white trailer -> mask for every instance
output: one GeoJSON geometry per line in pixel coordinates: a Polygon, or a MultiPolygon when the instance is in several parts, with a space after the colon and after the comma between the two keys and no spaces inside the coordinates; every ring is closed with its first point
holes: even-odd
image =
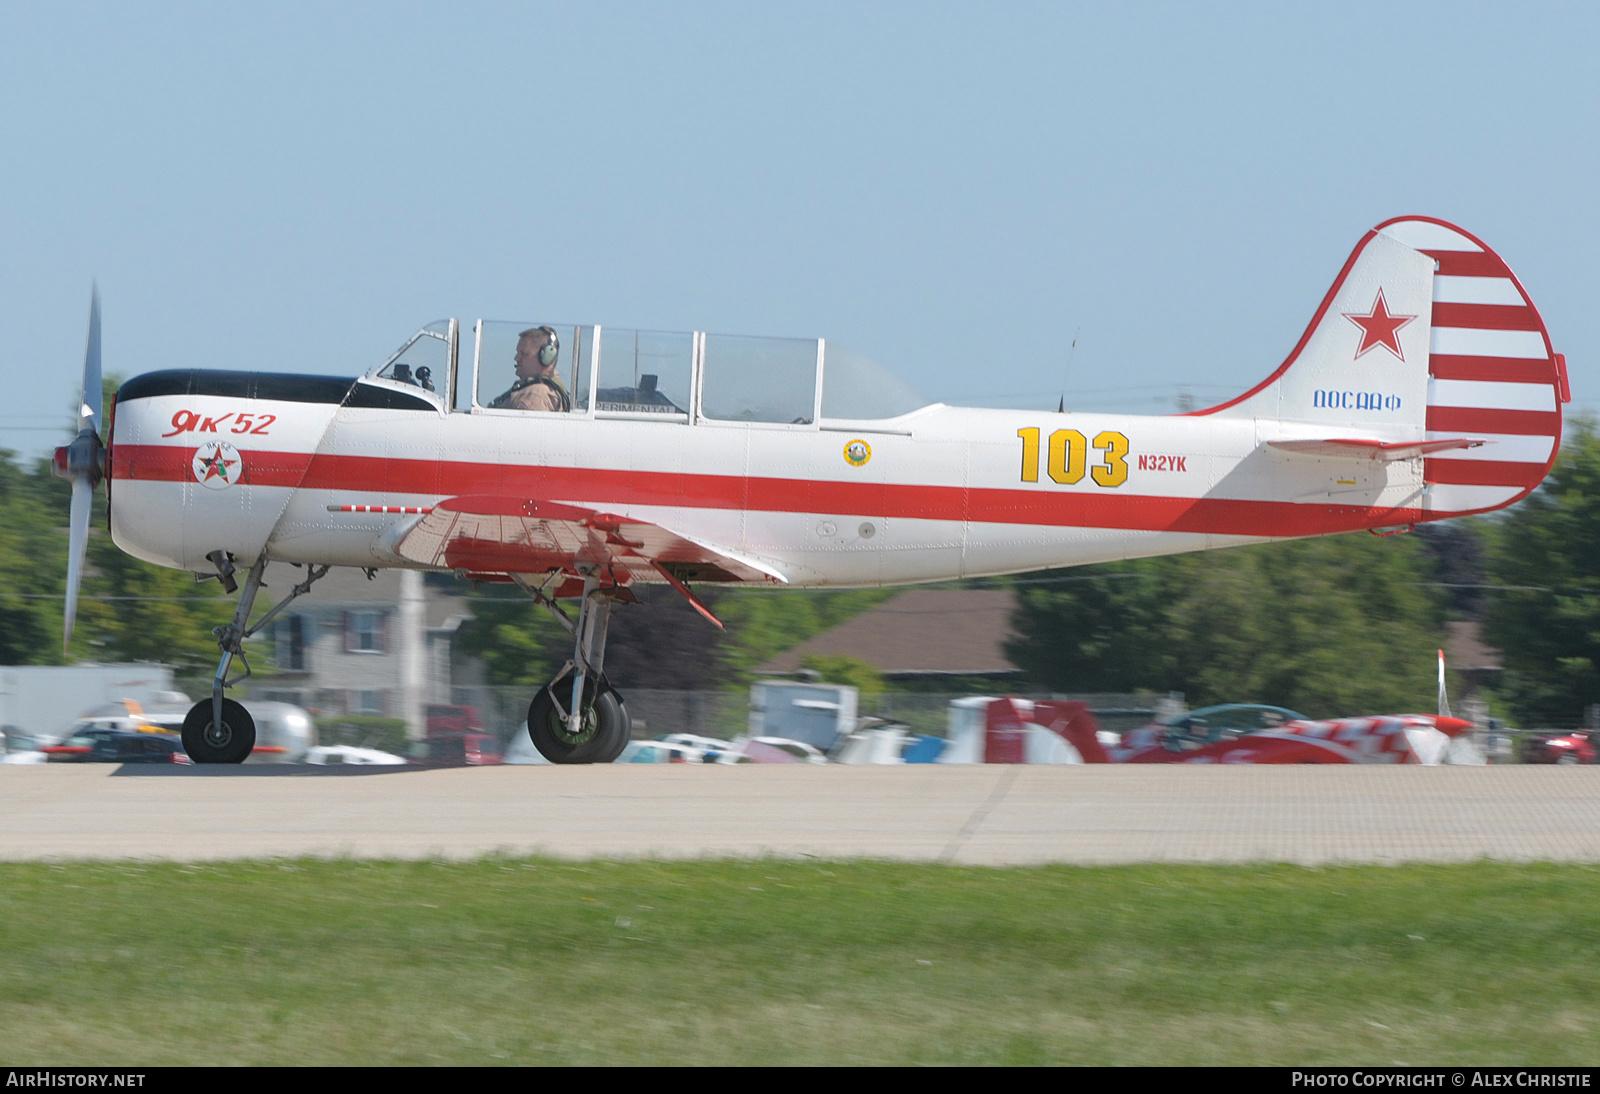
{"type": "Polygon", "coordinates": [[[117,700],[133,699],[144,705],[168,701],[175,695],[172,669],[165,666],[143,662],[118,664],[82,664],[70,666],[0,666],[0,728],[9,751],[31,748],[34,741],[57,739],[74,721],[89,710],[117,700]]]}
{"type": "Polygon", "coordinates": [[[749,720],[749,737],[779,737],[807,743],[827,754],[836,742],[856,729],[858,690],[853,686],[777,681],[752,684],[749,720]]]}

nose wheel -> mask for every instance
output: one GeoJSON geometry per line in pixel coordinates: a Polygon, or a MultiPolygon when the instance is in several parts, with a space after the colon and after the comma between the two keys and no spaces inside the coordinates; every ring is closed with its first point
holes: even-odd
{"type": "MultiPolygon", "coordinates": [[[[223,689],[238,683],[251,675],[242,642],[267,625],[292,602],[307,593],[313,584],[329,571],[328,565],[309,566],[306,580],[291,589],[289,595],[251,627],[248,623],[257,593],[262,586],[267,559],[264,551],[249,570],[232,622],[213,630],[222,653],[213,681],[212,696],[196,704],[185,718],[181,737],[187,754],[197,764],[245,762],[253,750],[257,731],[252,717],[241,703],[223,697],[223,689]],[[244,663],[244,673],[232,680],[227,677],[235,656],[244,663]]],[[[218,572],[214,575],[230,593],[236,587],[233,564],[222,550],[208,554],[218,572]]]]}
{"type": "Polygon", "coordinates": [[[213,702],[209,698],[194,704],[184,721],[182,731],[184,750],[194,763],[238,764],[247,759],[253,750],[256,738],[256,728],[252,717],[242,704],[232,699],[222,699],[222,717],[220,722],[214,717],[213,702]]]}

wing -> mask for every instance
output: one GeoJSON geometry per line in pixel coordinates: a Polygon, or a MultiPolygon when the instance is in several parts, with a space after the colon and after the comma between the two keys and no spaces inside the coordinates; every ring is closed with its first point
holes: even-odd
{"type": "Polygon", "coordinates": [[[424,513],[393,550],[410,561],[485,577],[560,572],[571,576],[552,596],[578,595],[578,566],[596,567],[604,582],[617,586],[664,581],[684,592],[686,581],[775,584],[789,580],[774,566],[727,548],[704,543],[651,522],[560,503],[500,496],[472,496],[446,499],[424,513]]]}

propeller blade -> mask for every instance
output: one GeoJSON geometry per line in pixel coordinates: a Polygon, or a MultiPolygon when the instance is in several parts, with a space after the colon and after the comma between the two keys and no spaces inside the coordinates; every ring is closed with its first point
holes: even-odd
{"type": "Polygon", "coordinates": [[[79,590],[86,551],[94,488],[86,477],[77,477],[72,482],[69,551],[64,618],[63,652],[69,647],[74,628],[79,590]]]}
{"type": "Polygon", "coordinates": [[[92,432],[98,434],[103,406],[101,371],[101,339],[100,310],[97,285],[92,288],[89,325],[85,358],[82,397],[78,414],[78,421],[80,433],[87,423],[92,432]]]}

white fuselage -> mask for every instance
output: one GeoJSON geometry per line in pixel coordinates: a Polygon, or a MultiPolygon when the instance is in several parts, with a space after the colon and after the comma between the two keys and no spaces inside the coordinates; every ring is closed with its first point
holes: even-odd
{"type": "Polygon", "coordinates": [[[689,538],[741,553],[795,585],[857,586],[929,581],[1075,565],[1425,520],[1420,461],[1323,460],[1261,447],[1282,424],[1252,419],[1065,414],[932,406],[890,421],[791,426],[596,418],[591,416],[373,408],[225,396],[172,394],[128,400],[117,405],[112,448],[111,525],[118,546],[153,563],[205,572],[208,553],[349,566],[407,565],[392,549],[416,517],[404,512],[463,495],[497,495],[567,503],[661,525],[689,538]],[[195,452],[211,440],[231,443],[240,462],[226,485],[202,482],[195,452]]]}

